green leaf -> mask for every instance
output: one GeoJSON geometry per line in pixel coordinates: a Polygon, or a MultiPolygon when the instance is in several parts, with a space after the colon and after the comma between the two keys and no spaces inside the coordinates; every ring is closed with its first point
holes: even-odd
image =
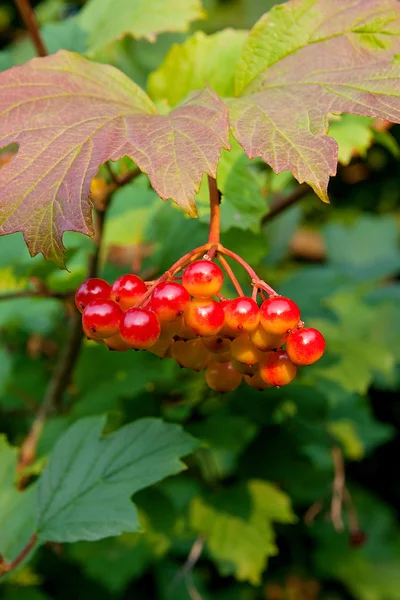
{"type": "Polygon", "coordinates": [[[341,119],[331,121],[329,128],[329,134],[338,142],[338,161],[343,165],[347,166],[354,156],[358,155],[364,158],[368,149],[372,144],[374,140],[374,133],[370,125],[372,120],[367,117],[362,117],[354,115],[342,115],[341,119]]]}
{"type": "Polygon", "coordinates": [[[92,63],[75,54],[61,51],[54,55],[38,59],[0,74],[0,102],[2,106],[0,121],[0,147],[12,142],[20,145],[18,155],[0,171],[0,236],[22,230],[32,256],[40,252],[63,267],[63,232],[72,230],[92,236],[91,203],[88,199],[90,184],[100,165],[110,159],[117,160],[127,154],[147,173],[156,192],[165,200],[171,198],[192,216],[196,215],[194,199],[204,173],[215,176],[221,147],[229,148],[227,108],[210,88],[192,94],[187,101],[168,115],[156,114],[156,108],[146,94],[123,74],[111,66],[92,63]],[[42,124],[52,122],[51,128],[42,124]],[[41,144],[36,143],[40,134],[41,144]]]}
{"type": "Polygon", "coordinates": [[[32,486],[23,492],[19,492],[15,486],[15,482],[17,467],[18,449],[10,446],[5,437],[1,434],[0,440],[0,553],[8,561],[13,560],[25,546],[31,536],[34,532],[34,500],[36,489],[32,486]]]}
{"type": "Polygon", "coordinates": [[[234,574],[239,581],[248,581],[257,586],[261,581],[261,576],[266,566],[268,557],[277,553],[272,522],[287,523],[294,523],[296,519],[291,509],[288,496],[266,481],[250,480],[245,487],[228,490],[209,499],[195,498],[190,507],[190,522],[193,529],[206,537],[207,548],[211,556],[216,562],[222,575],[234,574]]]}
{"type": "Polygon", "coordinates": [[[155,100],[166,101],[170,106],[174,106],[187,96],[189,92],[202,88],[208,84],[221,96],[232,96],[234,92],[234,77],[236,64],[239,58],[244,41],[247,36],[247,31],[227,29],[208,36],[200,31],[196,33],[182,44],[174,44],[159,68],[150,75],[148,83],[148,93],[155,100]]]}
{"type": "Polygon", "coordinates": [[[136,492],[184,469],[184,464],[178,459],[193,450],[196,445],[195,439],[183,432],[179,426],[165,423],[156,419],[143,419],[129,424],[105,437],[100,436],[106,420],[102,417],[91,417],[77,421],[59,440],[39,481],[36,511],[38,533],[42,541],[69,542],[81,540],[97,540],[127,532],[140,531],[137,510],[129,498],[136,492]]]}
{"type": "Polygon", "coordinates": [[[187,31],[191,21],[204,18],[206,13],[202,10],[201,0],[185,0],[184,6],[179,0],[136,0],[132,3],[128,0],[89,0],[79,14],[78,21],[81,26],[89,35],[88,44],[90,53],[94,53],[108,44],[125,36],[130,35],[136,38],[145,38],[153,42],[159,33],[170,31],[187,31]]]}
{"type": "Polygon", "coordinates": [[[337,143],[326,135],[328,113],[352,113],[400,122],[400,61],[394,58],[400,49],[400,5],[394,0],[359,0],[349,4],[348,0],[292,0],[282,5],[275,7],[260,19],[250,33],[237,66],[235,85],[237,98],[228,100],[231,125],[235,136],[250,158],[259,156],[277,172],[289,169],[300,182],[307,182],[323,201],[328,201],[327,188],[329,176],[335,174],[337,165],[337,143]]]}

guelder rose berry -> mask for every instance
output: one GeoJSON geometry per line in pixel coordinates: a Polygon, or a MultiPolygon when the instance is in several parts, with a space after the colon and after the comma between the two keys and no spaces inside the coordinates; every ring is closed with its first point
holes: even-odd
{"type": "Polygon", "coordinates": [[[190,296],[187,290],[181,285],[175,282],[164,282],[157,285],[154,289],[151,298],[151,308],[160,321],[172,321],[177,320],[182,316],[184,311],[190,302],[190,296]]]}
{"type": "Polygon", "coordinates": [[[259,308],[256,302],[250,298],[246,297],[240,297],[229,301],[224,305],[225,319],[225,324],[231,329],[235,331],[246,333],[254,331],[257,327],[259,323],[259,308]]]}
{"type": "Polygon", "coordinates": [[[288,337],[286,343],[286,350],[290,359],[295,363],[299,365],[311,365],[321,358],[325,349],[325,341],[323,335],[317,330],[313,328],[303,328],[293,331],[288,337]]]}
{"type": "Polygon", "coordinates": [[[261,377],[264,382],[272,386],[278,387],[287,385],[295,379],[298,367],[289,358],[286,351],[280,350],[275,352],[274,351],[267,353],[266,357],[259,363],[259,372],[261,377]]]}
{"type": "Polygon", "coordinates": [[[300,319],[300,311],[297,305],[290,299],[278,296],[274,296],[264,301],[260,308],[260,320],[261,324],[266,331],[274,335],[280,336],[295,328],[298,324],[300,319]]]}
{"type": "Polygon", "coordinates": [[[117,279],[112,286],[110,295],[111,299],[118,303],[121,309],[125,311],[134,306],[147,290],[147,287],[144,281],[139,277],[133,274],[126,274],[117,279]]]}
{"type": "Polygon", "coordinates": [[[209,260],[198,260],[189,265],[185,270],[182,277],[182,283],[191,296],[197,298],[210,298],[219,292],[223,283],[223,273],[219,266],[209,260]]]}
{"type": "Polygon", "coordinates": [[[122,339],[132,346],[135,349],[148,349],[156,343],[160,334],[160,324],[154,313],[148,310],[139,308],[131,308],[123,314],[120,326],[120,331],[122,339]]]}
{"type": "Polygon", "coordinates": [[[225,393],[233,391],[240,385],[243,376],[234,369],[231,362],[222,363],[211,361],[207,367],[205,374],[206,381],[209,387],[215,391],[221,393],[225,393]]]}
{"type": "Polygon", "coordinates": [[[87,332],[89,337],[96,340],[100,340],[111,337],[118,332],[119,327],[122,314],[121,310],[117,304],[111,300],[94,300],[87,305],[82,314],[82,323],[84,331],[87,332]]]}
{"type": "Polygon", "coordinates": [[[184,317],[186,325],[198,336],[212,336],[217,334],[223,326],[224,320],[224,312],[219,303],[218,303],[211,299],[193,299],[185,310],[184,317]]]}
{"type": "Polygon", "coordinates": [[[77,290],[75,296],[75,303],[79,311],[82,313],[87,305],[92,301],[97,299],[104,300],[109,299],[111,290],[111,286],[104,280],[100,278],[91,278],[82,283],[77,290]]]}

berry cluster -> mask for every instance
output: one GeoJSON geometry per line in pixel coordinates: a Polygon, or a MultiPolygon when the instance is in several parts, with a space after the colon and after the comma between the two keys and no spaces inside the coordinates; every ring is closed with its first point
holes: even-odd
{"type": "Polygon", "coordinates": [[[221,268],[206,255],[203,259],[192,262],[184,269],[181,277],[170,271],[155,282],[145,282],[133,273],[120,276],[111,286],[104,280],[97,278],[89,279],[80,286],[76,293],[76,306],[82,313],[83,331],[88,338],[105,343],[110,350],[123,351],[131,349],[149,351],[163,358],[171,357],[182,367],[197,371],[205,370],[205,379],[210,388],[218,392],[229,392],[237,388],[243,380],[250,386],[259,390],[287,385],[293,381],[300,366],[313,364],[322,356],[325,346],[323,335],[314,328],[306,328],[301,320],[298,306],[291,300],[273,293],[258,306],[256,288],[252,298],[241,295],[234,299],[225,299],[219,293],[225,280],[221,268]]]}

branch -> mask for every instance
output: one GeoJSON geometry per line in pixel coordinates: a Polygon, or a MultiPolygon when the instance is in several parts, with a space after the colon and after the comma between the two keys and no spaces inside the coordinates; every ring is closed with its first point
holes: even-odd
{"type": "Polygon", "coordinates": [[[182,568],[177,572],[175,576],[170,583],[168,587],[168,591],[172,591],[176,586],[182,579],[186,579],[200,558],[203,551],[205,542],[205,538],[201,535],[196,538],[196,539],[192,546],[187,558],[182,568]]]}
{"type": "Polygon", "coordinates": [[[0,300],[13,300],[23,298],[45,297],[51,298],[62,299],[66,299],[73,296],[73,292],[56,293],[45,289],[40,290],[25,290],[3,294],[0,294],[0,300]]]}
{"type": "Polygon", "coordinates": [[[239,296],[244,296],[244,293],[232,269],[229,264],[225,258],[222,254],[218,254],[218,259],[222,266],[232,283],[235,289],[239,296]]]}
{"type": "Polygon", "coordinates": [[[27,544],[16,558],[12,562],[8,563],[3,559],[0,554],[0,579],[5,576],[5,575],[19,566],[35,546],[38,539],[38,534],[34,533],[29,540],[27,544]]]}
{"type": "Polygon", "coordinates": [[[208,176],[208,181],[210,200],[210,223],[208,241],[211,244],[220,244],[220,209],[221,195],[217,187],[217,183],[215,178],[208,176]]]}
{"type": "Polygon", "coordinates": [[[36,50],[37,56],[44,57],[48,55],[46,47],[41,36],[37,20],[34,12],[30,4],[29,0],[15,0],[15,4],[23,22],[30,36],[32,42],[36,50]]]}
{"type": "Polygon", "coordinates": [[[331,451],[334,467],[334,473],[333,490],[330,515],[334,527],[337,532],[343,531],[344,527],[342,516],[343,499],[345,487],[345,470],[343,456],[341,449],[338,447],[333,447],[331,451]]]}
{"type": "Polygon", "coordinates": [[[272,201],[270,206],[269,211],[262,219],[262,223],[268,222],[280,214],[285,210],[299,201],[312,192],[312,188],[308,184],[304,183],[296,187],[292,192],[285,196],[278,196],[272,201]]]}

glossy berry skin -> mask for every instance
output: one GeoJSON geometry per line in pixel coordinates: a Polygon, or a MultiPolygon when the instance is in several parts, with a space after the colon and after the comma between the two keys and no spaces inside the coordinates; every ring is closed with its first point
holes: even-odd
{"type": "Polygon", "coordinates": [[[259,365],[259,372],[263,381],[271,386],[279,387],[290,384],[296,378],[298,367],[289,358],[286,351],[282,350],[269,352],[259,365]]]}
{"type": "Polygon", "coordinates": [[[225,317],[225,324],[232,330],[244,333],[249,333],[255,330],[259,323],[259,307],[255,301],[248,297],[239,297],[235,299],[228,301],[224,307],[225,317]]]}
{"type": "Polygon", "coordinates": [[[244,379],[247,385],[259,391],[262,391],[271,387],[271,386],[264,381],[261,377],[259,372],[256,372],[253,376],[248,375],[244,375],[244,379]]]}
{"type": "Polygon", "coordinates": [[[262,325],[259,325],[256,330],[255,330],[249,334],[250,339],[252,342],[259,350],[264,352],[272,350],[281,348],[284,344],[286,340],[285,336],[277,336],[270,333],[265,330],[262,325]]]}
{"type": "MultiPolygon", "coordinates": [[[[227,325],[226,321],[224,318],[224,323],[222,328],[219,333],[220,336],[226,338],[230,340],[232,340],[243,332],[239,331],[241,330],[235,330],[231,328],[227,325]]],[[[220,305],[223,309],[224,313],[225,316],[225,312],[231,300],[223,300],[219,302],[220,305]]]]}
{"type": "Polygon", "coordinates": [[[243,376],[234,369],[231,362],[222,363],[216,362],[210,362],[205,372],[205,378],[208,386],[216,392],[221,393],[225,393],[233,391],[239,387],[243,376]]]}
{"type": "Polygon", "coordinates": [[[132,350],[132,346],[123,340],[118,330],[114,335],[104,340],[104,342],[111,351],[118,351],[120,352],[125,351],[132,350]]]}
{"type": "Polygon", "coordinates": [[[203,344],[208,351],[214,354],[224,354],[230,351],[230,346],[231,342],[228,340],[218,336],[214,336],[210,337],[207,337],[202,340],[203,344]]]}
{"type": "Polygon", "coordinates": [[[174,282],[164,282],[157,285],[154,289],[151,298],[151,308],[161,322],[178,320],[183,315],[184,311],[190,302],[190,296],[188,292],[181,284],[174,282]]]}
{"type": "Polygon", "coordinates": [[[116,279],[111,289],[110,298],[119,304],[119,305],[124,312],[134,306],[147,290],[147,287],[144,281],[139,277],[133,274],[127,274],[116,279]]]}
{"type": "Polygon", "coordinates": [[[186,325],[198,336],[212,336],[217,334],[223,326],[224,320],[224,313],[219,303],[218,303],[211,299],[193,299],[185,311],[184,316],[186,325]]]}
{"type": "Polygon", "coordinates": [[[252,366],[258,363],[263,357],[263,353],[254,346],[249,337],[248,334],[244,334],[234,339],[231,343],[231,353],[232,357],[239,362],[252,366]]]}
{"type": "Polygon", "coordinates": [[[235,370],[244,375],[251,376],[253,376],[258,370],[258,364],[253,365],[249,365],[245,363],[235,360],[237,359],[231,358],[231,363],[235,370]]]}
{"type": "Polygon", "coordinates": [[[223,283],[223,273],[219,266],[209,260],[198,260],[188,266],[183,273],[182,279],[182,283],[190,295],[196,298],[210,298],[219,292],[223,283]]]}
{"type": "Polygon", "coordinates": [[[209,354],[199,338],[194,340],[184,341],[177,341],[173,343],[171,350],[172,356],[178,364],[182,367],[197,371],[203,370],[207,363],[209,354]]]}
{"type": "Polygon", "coordinates": [[[300,311],[298,307],[291,299],[278,296],[272,297],[263,302],[260,308],[260,320],[261,324],[267,332],[278,336],[283,335],[296,327],[300,319],[300,311]]]}
{"type": "Polygon", "coordinates": [[[111,286],[105,280],[98,278],[90,278],[81,284],[77,290],[75,296],[75,303],[79,311],[82,313],[88,304],[92,301],[98,299],[103,300],[110,299],[111,286]]]}
{"type": "Polygon", "coordinates": [[[112,336],[118,332],[119,327],[122,314],[121,310],[117,304],[111,300],[97,299],[99,300],[94,300],[87,305],[82,315],[82,325],[85,332],[88,333],[91,339],[100,340],[108,338],[112,336]]]}
{"type": "Polygon", "coordinates": [[[291,360],[298,365],[311,365],[321,358],[325,349],[325,341],[323,335],[317,330],[313,328],[302,328],[294,331],[288,336],[286,343],[286,350],[291,360]]]}
{"type": "Polygon", "coordinates": [[[156,343],[160,335],[160,324],[154,313],[148,310],[139,308],[131,308],[123,314],[120,325],[120,332],[123,339],[135,349],[148,349],[156,343]]]}

